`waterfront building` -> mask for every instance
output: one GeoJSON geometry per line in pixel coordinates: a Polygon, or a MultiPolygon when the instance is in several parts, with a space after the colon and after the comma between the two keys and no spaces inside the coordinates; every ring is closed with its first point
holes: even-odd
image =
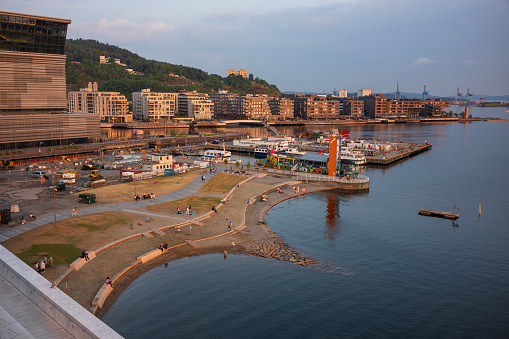
{"type": "Polygon", "coordinates": [[[310,120],[323,120],[338,119],[340,115],[339,102],[338,100],[330,100],[324,95],[310,95],[308,98],[306,115],[303,119],[310,120]]]}
{"type": "Polygon", "coordinates": [[[241,97],[242,107],[242,113],[243,117],[247,119],[258,120],[271,120],[271,112],[270,107],[268,101],[275,98],[273,96],[269,96],[265,94],[248,94],[241,97]]]}
{"type": "Polygon", "coordinates": [[[242,116],[242,103],[241,99],[239,95],[235,93],[228,93],[228,91],[223,90],[219,90],[218,93],[209,94],[209,99],[213,102],[214,118],[219,119],[233,120],[238,119],[242,116]]]}
{"type": "Polygon", "coordinates": [[[388,98],[380,94],[359,98],[364,101],[366,116],[373,119],[378,118],[401,118],[423,116],[440,116],[445,108],[449,106],[451,102],[440,99],[429,99],[425,100],[415,99],[401,99],[397,100],[388,98]]]}
{"type": "Polygon", "coordinates": [[[343,115],[351,117],[360,118],[364,117],[364,101],[362,100],[357,99],[353,98],[345,98],[343,101],[343,115]]]}
{"type": "Polygon", "coordinates": [[[288,94],[283,93],[281,96],[283,98],[287,98],[292,100],[294,105],[294,118],[297,119],[305,119],[304,117],[306,116],[308,99],[306,95],[304,94],[288,94]]]}
{"type": "Polygon", "coordinates": [[[235,69],[228,69],[228,76],[232,74],[237,76],[240,75],[245,78],[248,78],[247,70],[243,69],[238,70],[240,71],[235,71],[235,69]]]}
{"type": "Polygon", "coordinates": [[[128,112],[127,100],[125,96],[117,92],[106,92],[98,91],[98,87],[96,82],[93,83],[89,82],[88,87],[80,89],[79,91],[72,91],[68,92],[68,99],[69,111],[75,113],[96,113],[100,115],[100,121],[118,123],[133,122],[132,113],[128,112]]]}
{"type": "Polygon", "coordinates": [[[273,120],[288,120],[293,119],[294,115],[294,103],[292,99],[279,97],[275,97],[267,101],[269,105],[272,117],[270,118],[273,120]]]}
{"type": "Polygon", "coordinates": [[[64,51],[67,29],[70,20],[37,15],[0,11],[0,149],[46,146],[85,142],[90,139],[98,139],[100,135],[99,114],[67,113],[65,66],[66,57],[64,51]]]}
{"type": "Polygon", "coordinates": [[[186,116],[194,119],[195,120],[211,120],[214,115],[214,103],[209,99],[207,94],[202,93],[198,93],[195,91],[191,92],[183,92],[178,94],[178,116],[186,116]]]}
{"type": "Polygon", "coordinates": [[[138,120],[153,122],[169,122],[175,115],[178,108],[178,93],[152,92],[148,89],[142,89],[141,92],[133,92],[132,96],[133,114],[133,119],[138,120]]]}

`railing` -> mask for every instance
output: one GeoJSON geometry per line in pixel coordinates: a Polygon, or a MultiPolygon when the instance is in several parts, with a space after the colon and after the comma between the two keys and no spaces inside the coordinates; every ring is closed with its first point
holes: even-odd
{"type": "Polygon", "coordinates": [[[369,177],[362,175],[358,175],[354,178],[344,177],[333,177],[326,175],[312,173],[306,172],[298,172],[279,169],[268,168],[264,167],[257,167],[253,169],[256,171],[265,172],[276,174],[292,176],[295,180],[303,180],[318,181],[327,182],[350,183],[369,183],[369,177]]]}

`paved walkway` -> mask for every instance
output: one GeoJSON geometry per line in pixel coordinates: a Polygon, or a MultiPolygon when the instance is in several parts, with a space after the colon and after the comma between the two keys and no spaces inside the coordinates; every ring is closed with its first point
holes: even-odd
{"type": "MultiPolygon", "coordinates": [[[[86,215],[104,212],[130,210],[134,210],[153,205],[155,204],[148,199],[148,200],[122,202],[107,204],[84,205],[88,207],[79,210],[79,215],[86,215]]],[[[202,182],[201,176],[198,176],[189,184],[183,188],[177,191],[156,197],[156,203],[158,204],[177,200],[197,193],[198,191],[206,181],[215,175],[207,172],[204,176],[207,180],[202,182]]],[[[25,232],[40,226],[54,222],[55,219],[53,214],[48,214],[28,223],[24,225],[18,225],[0,234],[0,243],[25,232]]],[[[56,213],[57,221],[66,219],[72,217],[72,211],[56,213]]],[[[138,210],[136,213],[140,213],[138,210]]]]}
{"type": "Polygon", "coordinates": [[[43,311],[33,303],[15,287],[1,276],[0,277],[0,338],[4,339],[11,338],[21,339],[36,338],[74,338],[43,311]]]}

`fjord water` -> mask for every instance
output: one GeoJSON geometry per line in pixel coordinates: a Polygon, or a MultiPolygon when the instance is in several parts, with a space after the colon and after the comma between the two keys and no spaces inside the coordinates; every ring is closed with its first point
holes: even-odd
{"type": "Polygon", "coordinates": [[[440,337],[509,338],[509,122],[477,122],[472,124],[401,125],[367,126],[351,128],[351,135],[358,138],[431,142],[433,149],[388,168],[367,168],[365,172],[371,179],[370,192],[354,194],[331,191],[309,194],[303,199],[283,201],[268,213],[267,222],[270,228],[300,252],[321,262],[320,268],[304,268],[290,263],[240,255],[230,255],[225,261],[222,255],[208,255],[181,259],[147,272],[128,287],[104,317],[104,321],[126,338],[173,337],[197,338],[210,337],[236,338],[283,337],[321,338],[336,337],[440,337]],[[457,226],[450,220],[420,216],[416,213],[420,207],[452,211],[454,204],[461,208],[457,226]],[[479,219],[479,204],[483,206],[479,219]]]}

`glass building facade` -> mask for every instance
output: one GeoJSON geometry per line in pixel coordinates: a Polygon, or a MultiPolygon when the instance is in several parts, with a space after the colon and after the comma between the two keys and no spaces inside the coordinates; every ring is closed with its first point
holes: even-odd
{"type": "Polygon", "coordinates": [[[0,17],[0,50],[9,51],[37,53],[58,54],[64,54],[64,50],[68,23],[41,19],[33,17],[1,14],[0,17]]]}

